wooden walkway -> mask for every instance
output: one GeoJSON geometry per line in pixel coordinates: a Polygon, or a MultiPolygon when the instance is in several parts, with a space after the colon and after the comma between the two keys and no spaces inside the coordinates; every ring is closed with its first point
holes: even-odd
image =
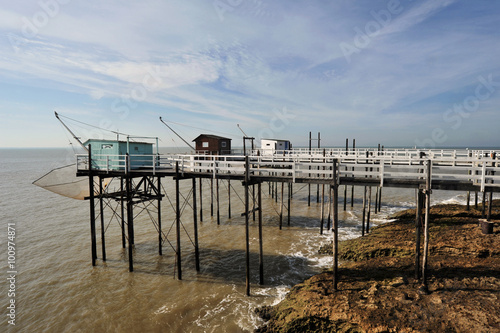
{"type": "MultiPolygon", "coordinates": [[[[262,156],[261,151],[256,151],[251,155],[247,156],[249,164],[249,177],[256,182],[281,182],[331,184],[333,180],[333,162],[337,162],[337,185],[420,188],[428,177],[426,165],[431,164],[430,180],[432,189],[489,192],[500,192],[500,164],[498,151],[450,150],[436,150],[398,149],[379,151],[375,149],[359,149],[348,151],[337,149],[315,149],[310,152],[306,149],[296,149],[288,151],[279,151],[269,156],[262,156]]],[[[95,173],[117,176],[126,174],[168,176],[175,176],[175,165],[178,164],[181,175],[188,178],[194,177],[245,180],[245,156],[189,155],[173,155],[104,155],[92,157],[92,168],[95,173]],[[141,168],[130,168],[140,163],[141,168]]],[[[77,155],[77,175],[85,176],[89,170],[88,155],[77,155]]]]}

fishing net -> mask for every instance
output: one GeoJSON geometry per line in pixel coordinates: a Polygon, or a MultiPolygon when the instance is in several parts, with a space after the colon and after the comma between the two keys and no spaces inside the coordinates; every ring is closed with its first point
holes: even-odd
{"type": "Polygon", "coordinates": [[[32,183],[35,185],[63,196],[80,200],[84,200],[84,198],[89,196],[89,182],[88,177],[76,177],[76,163],[71,165],[65,166],[54,169],[32,183]]]}

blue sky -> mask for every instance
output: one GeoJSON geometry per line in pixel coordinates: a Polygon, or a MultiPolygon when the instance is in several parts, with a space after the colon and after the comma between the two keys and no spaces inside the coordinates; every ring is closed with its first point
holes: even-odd
{"type": "MultiPolygon", "coordinates": [[[[0,12],[0,147],[67,147],[71,139],[53,115],[54,110],[65,116],[104,128],[140,136],[159,136],[162,146],[184,146],[159,120],[160,116],[189,141],[202,132],[232,137],[234,145],[241,145],[241,135],[237,123],[249,136],[289,139],[297,146],[308,144],[309,132],[321,132],[323,146],[344,145],[346,138],[355,138],[358,146],[372,145],[437,147],[448,146],[500,146],[500,1],[408,0],[272,1],[268,0],[110,1],[41,0],[37,1],[3,1],[0,12]]],[[[83,139],[103,136],[104,132],[67,120],[67,124],[83,139]]]]}

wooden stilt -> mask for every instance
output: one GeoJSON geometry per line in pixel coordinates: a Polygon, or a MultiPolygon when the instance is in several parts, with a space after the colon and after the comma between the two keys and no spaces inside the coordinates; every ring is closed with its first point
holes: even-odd
{"type": "Polygon", "coordinates": [[[92,266],[96,266],[97,253],[97,249],[95,221],[95,205],[94,184],[91,159],[91,147],[89,144],[89,158],[88,156],[89,164],[89,185],[90,217],[91,241],[91,252],[92,266]]]}
{"type": "Polygon", "coordinates": [[[127,212],[128,246],[129,268],[129,272],[133,272],[133,243],[134,245],[133,236],[133,213],[132,190],[132,178],[128,177],[126,179],[127,205],[127,212]]]}
{"type": "Polygon", "coordinates": [[[330,185],[327,196],[328,209],[327,224],[326,229],[327,231],[330,230],[332,213],[332,189],[330,185]]]}
{"type": "Polygon", "coordinates": [[[227,180],[228,184],[228,219],[231,219],[231,186],[230,179],[227,180]]]}
{"type": "Polygon", "coordinates": [[[284,182],[281,182],[281,197],[280,206],[279,223],[279,229],[282,230],[283,215],[284,201],[283,193],[284,191],[284,182]]]}
{"type": "Polygon", "coordinates": [[[193,223],[194,231],[195,259],[195,263],[196,271],[199,272],[200,270],[199,247],[198,234],[197,212],[197,208],[196,187],[196,179],[192,177],[193,205],[193,223]]]}
{"type": "Polygon", "coordinates": [[[379,188],[378,197],[379,195],[378,202],[378,212],[382,211],[381,210],[382,194],[382,187],[379,188]]]}
{"type": "Polygon", "coordinates": [[[475,209],[478,209],[478,191],[475,191],[475,201],[474,206],[475,204],[475,209]]]}
{"type": "Polygon", "coordinates": [[[124,179],[122,176],[120,179],[121,200],[121,223],[122,243],[122,248],[126,248],[126,244],[125,225],[125,203],[126,197],[124,189],[124,179]]]}
{"type": "MultiPolygon", "coordinates": [[[[287,225],[290,226],[291,214],[291,205],[292,191],[292,183],[288,183],[288,199],[287,220],[287,225]]],[[[260,208],[260,205],[259,206],[260,208]]]]}
{"type": "Polygon", "coordinates": [[[346,211],[347,205],[347,185],[344,185],[344,195],[343,210],[346,211]]]}
{"type": "Polygon", "coordinates": [[[415,257],[415,278],[420,280],[420,248],[421,238],[422,216],[422,211],[424,200],[423,195],[423,191],[418,188],[416,198],[416,218],[415,222],[416,234],[416,239],[415,244],[416,242],[415,257]]]}
{"type": "Polygon", "coordinates": [[[424,248],[422,268],[422,287],[423,291],[427,292],[427,274],[428,276],[427,269],[428,262],[429,240],[429,234],[430,212],[430,208],[431,186],[431,176],[432,164],[431,160],[427,160],[427,164],[426,187],[425,191],[426,201],[425,203],[426,207],[424,226],[424,248]]]}
{"type": "Polygon", "coordinates": [[[337,167],[337,161],[338,160],[334,159],[333,164],[333,176],[334,174],[333,181],[333,232],[334,230],[333,239],[333,290],[338,291],[338,283],[339,279],[338,272],[338,190],[337,167]]]}
{"type": "Polygon", "coordinates": [[[365,232],[366,214],[366,204],[367,190],[367,186],[364,186],[363,199],[362,219],[362,236],[364,236],[365,232]]]}
{"type": "Polygon", "coordinates": [[[376,189],[375,198],[375,203],[374,207],[375,209],[374,213],[377,214],[378,208],[378,198],[379,188],[377,185],[376,189]]]}
{"type": "Polygon", "coordinates": [[[324,224],[324,195],[325,191],[324,184],[322,184],[322,188],[321,203],[321,207],[320,212],[321,210],[320,227],[320,232],[321,236],[323,234],[324,224]]]}
{"type": "Polygon", "coordinates": [[[210,200],[210,207],[211,215],[209,216],[213,217],[214,213],[214,202],[213,204],[214,191],[213,178],[211,178],[210,181],[210,193],[211,191],[210,200]]]}
{"type": "Polygon", "coordinates": [[[106,261],[105,237],[105,230],[104,213],[103,196],[104,190],[102,181],[102,177],[99,176],[99,198],[100,214],[101,232],[101,236],[102,256],[102,261],[106,261]]]}
{"type": "Polygon", "coordinates": [[[176,165],[176,174],[175,178],[176,196],[176,252],[177,274],[178,280],[182,280],[182,275],[181,252],[181,243],[180,234],[181,230],[180,225],[181,221],[180,220],[181,216],[180,207],[180,186],[179,181],[180,183],[179,164],[177,160],[176,165]]]}
{"type": "Polygon", "coordinates": [[[220,225],[220,204],[219,187],[219,180],[220,179],[216,178],[216,200],[217,218],[217,224],[220,225]]]}
{"type": "Polygon", "coordinates": [[[249,171],[249,161],[248,156],[245,156],[245,182],[244,188],[245,186],[245,234],[246,256],[246,295],[250,297],[250,259],[249,236],[249,182],[250,178],[249,171]]]}
{"type": "Polygon", "coordinates": [[[158,234],[159,234],[158,238],[159,244],[158,250],[160,257],[162,254],[162,247],[163,239],[162,235],[161,206],[161,177],[157,177],[157,186],[158,192],[157,207],[158,213],[157,211],[158,217],[158,234]]]}
{"type": "Polygon", "coordinates": [[[484,219],[485,218],[486,210],[485,211],[486,207],[486,192],[485,189],[482,193],[482,211],[481,209],[482,219],[484,219]]]}
{"type": "Polygon", "coordinates": [[[199,215],[200,222],[203,222],[203,210],[202,205],[203,201],[202,184],[202,178],[200,178],[199,181],[199,200],[200,204],[199,215]]]}
{"type": "Polygon", "coordinates": [[[369,233],[370,228],[370,224],[371,206],[372,188],[370,185],[368,188],[368,208],[366,224],[366,233],[369,233]]]}
{"type": "Polygon", "coordinates": [[[264,270],[263,249],[263,241],[262,220],[262,198],[261,183],[258,183],[257,195],[258,199],[258,217],[259,239],[259,284],[262,285],[264,284],[264,270]]]}
{"type": "Polygon", "coordinates": [[[252,208],[253,217],[253,221],[256,221],[256,209],[255,211],[256,203],[255,190],[255,186],[256,185],[252,184],[252,204],[253,210],[252,208]]]}

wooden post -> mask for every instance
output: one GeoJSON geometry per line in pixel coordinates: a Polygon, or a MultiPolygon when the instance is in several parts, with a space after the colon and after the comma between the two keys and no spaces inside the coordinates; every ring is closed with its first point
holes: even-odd
{"type": "Polygon", "coordinates": [[[105,239],[105,228],[104,215],[103,194],[104,189],[103,186],[102,182],[102,178],[103,177],[99,176],[99,192],[100,190],[99,197],[99,202],[101,229],[101,236],[102,256],[102,261],[106,261],[105,239]]]}
{"type": "MultiPolygon", "coordinates": [[[[354,202],[354,184],[351,188],[351,208],[353,208],[354,202]]],[[[355,141],[356,142],[354,138],[353,141],[353,153],[356,157],[355,145],[355,141]]],[[[356,170],[355,169],[354,165],[352,168],[352,171],[356,170]]]]}
{"type": "Polygon", "coordinates": [[[420,280],[420,249],[421,238],[422,216],[422,211],[424,199],[423,196],[423,191],[420,189],[418,189],[416,199],[416,217],[415,224],[416,232],[415,267],[415,278],[420,280]]]}
{"type": "Polygon", "coordinates": [[[380,187],[378,193],[379,196],[378,201],[378,212],[382,211],[381,210],[382,193],[382,187],[380,187]]]}
{"type": "Polygon", "coordinates": [[[231,186],[230,179],[227,180],[228,184],[228,219],[231,219],[231,186]]]}
{"type": "Polygon", "coordinates": [[[259,284],[262,285],[264,284],[264,274],[263,245],[263,241],[262,220],[262,201],[261,184],[259,181],[257,190],[258,192],[258,217],[259,239],[259,284]]]}
{"type": "Polygon", "coordinates": [[[320,232],[321,236],[323,234],[324,224],[324,197],[325,189],[324,184],[322,184],[322,188],[321,203],[321,207],[320,212],[321,210],[320,228],[320,232]]]}
{"type": "Polygon", "coordinates": [[[250,297],[250,258],[249,237],[249,183],[250,179],[249,172],[249,161],[248,156],[245,156],[245,214],[245,233],[246,255],[246,295],[250,297]]]}
{"type": "Polygon", "coordinates": [[[121,222],[122,242],[122,248],[126,248],[126,244],[125,227],[125,207],[124,203],[126,198],[124,188],[124,179],[122,176],[120,179],[121,200],[121,222]]]}
{"type": "Polygon", "coordinates": [[[366,233],[369,233],[370,225],[371,206],[371,204],[372,188],[370,185],[368,188],[368,207],[367,218],[366,229],[366,233]]]}
{"type": "Polygon", "coordinates": [[[430,211],[431,182],[432,162],[433,161],[429,160],[427,162],[427,168],[426,187],[425,191],[426,201],[426,207],[424,227],[424,248],[422,270],[422,287],[423,291],[428,292],[427,279],[427,268],[429,245],[429,233],[430,211]]]}
{"type": "Polygon", "coordinates": [[[162,254],[162,245],[163,241],[162,234],[161,213],[161,199],[162,201],[161,194],[161,177],[157,177],[158,197],[157,201],[158,217],[158,228],[159,238],[158,236],[159,246],[158,250],[160,257],[162,254]]]}
{"type": "Polygon", "coordinates": [[[217,217],[217,224],[220,225],[220,204],[219,187],[219,180],[220,179],[216,178],[216,199],[217,217]]]}
{"type": "Polygon", "coordinates": [[[203,200],[202,185],[202,178],[199,178],[199,196],[200,208],[199,210],[200,222],[203,222],[203,213],[202,204],[203,200]]]}
{"type": "Polygon", "coordinates": [[[214,194],[213,178],[210,178],[210,184],[211,190],[210,201],[211,213],[211,217],[213,217],[214,213],[214,207],[213,200],[214,194]]]}
{"type": "Polygon", "coordinates": [[[193,224],[194,228],[195,254],[195,261],[196,271],[199,272],[200,270],[199,249],[198,233],[197,212],[196,183],[196,179],[192,177],[193,205],[193,224]]]}
{"type": "Polygon", "coordinates": [[[88,150],[89,152],[88,156],[89,170],[89,184],[90,218],[91,240],[91,250],[92,266],[96,266],[97,252],[97,248],[95,222],[95,205],[94,184],[92,166],[91,146],[90,144],[88,150]]]}
{"type": "Polygon", "coordinates": [[[281,182],[281,197],[280,206],[279,223],[279,229],[282,230],[283,214],[284,202],[284,198],[283,194],[284,190],[284,182],[281,182]]]}
{"type": "Polygon", "coordinates": [[[180,222],[181,215],[180,210],[180,186],[179,181],[180,183],[179,176],[180,178],[179,169],[179,164],[176,160],[176,174],[175,178],[176,194],[176,251],[177,273],[178,280],[182,280],[182,275],[181,252],[181,246],[180,231],[181,233],[180,222]]]}
{"type": "Polygon", "coordinates": [[[363,201],[362,218],[362,236],[364,236],[365,232],[366,213],[366,204],[367,188],[368,187],[364,186],[363,201]]]}
{"type": "MultiPolygon", "coordinates": [[[[288,226],[290,226],[291,214],[291,205],[292,191],[293,193],[292,187],[292,183],[288,183],[288,201],[287,218],[287,222],[288,226]]],[[[260,209],[260,204],[259,207],[260,209]]]]}
{"type": "Polygon", "coordinates": [[[339,281],[338,272],[338,191],[337,168],[337,159],[334,159],[333,164],[333,232],[334,230],[333,239],[333,288],[336,292],[338,289],[338,279],[339,281]]]}
{"type": "Polygon", "coordinates": [[[375,210],[375,214],[377,214],[378,208],[378,200],[379,186],[376,187],[375,200],[375,207],[374,205],[375,210]]]}
{"type": "Polygon", "coordinates": [[[134,242],[133,237],[133,213],[132,190],[132,178],[127,176],[126,181],[127,203],[127,212],[128,246],[129,268],[129,272],[133,272],[133,246],[134,242]]]}
{"type": "Polygon", "coordinates": [[[253,210],[252,208],[253,217],[253,221],[256,221],[256,211],[255,209],[256,205],[255,190],[255,186],[256,185],[252,184],[252,204],[253,210]]]}

